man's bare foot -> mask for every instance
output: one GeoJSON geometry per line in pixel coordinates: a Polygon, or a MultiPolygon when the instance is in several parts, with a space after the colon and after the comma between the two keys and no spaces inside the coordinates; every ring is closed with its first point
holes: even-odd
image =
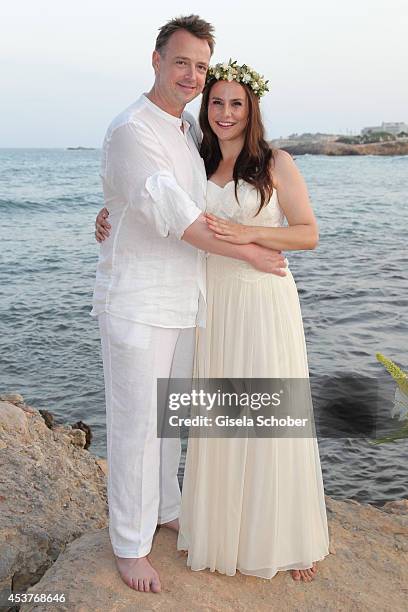
{"type": "Polygon", "coordinates": [[[166,527],[171,529],[177,532],[179,531],[179,522],[178,518],[177,518],[173,520],[159,525],[161,527],[166,527]]]}
{"type": "Polygon", "coordinates": [[[318,570],[316,562],[313,562],[313,564],[311,568],[303,570],[298,570],[296,569],[291,571],[292,578],[297,581],[301,581],[308,582],[312,581],[316,575],[318,570]]]}
{"type": "Polygon", "coordinates": [[[156,571],[152,566],[147,556],[139,558],[123,558],[115,555],[117,566],[122,579],[129,587],[137,591],[147,592],[151,591],[156,593],[161,591],[161,585],[158,573],[156,571]]]}

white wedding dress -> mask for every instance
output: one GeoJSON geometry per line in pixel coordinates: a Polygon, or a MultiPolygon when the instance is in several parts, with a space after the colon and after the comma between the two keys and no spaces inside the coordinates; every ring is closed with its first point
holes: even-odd
{"type": "MultiPolygon", "coordinates": [[[[191,438],[188,445],[182,495],[178,549],[188,551],[187,565],[194,570],[208,569],[229,575],[239,572],[271,579],[279,570],[306,569],[329,554],[329,540],[321,469],[317,441],[313,438],[191,438]]],[[[207,259],[207,328],[198,328],[195,373],[198,378],[307,378],[309,374],[301,313],[296,285],[288,268],[286,278],[259,272],[245,262],[210,254],[207,259]]],[[[239,205],[235,198],[233,181],[222,188],[209,180],[207,190],[207,211],[245,225],[283,226],[284,220],[275,189],[270,201],[255,218],[260,202],[256,190],[247,183],[240,181],[238,191],[239,205]]]]}

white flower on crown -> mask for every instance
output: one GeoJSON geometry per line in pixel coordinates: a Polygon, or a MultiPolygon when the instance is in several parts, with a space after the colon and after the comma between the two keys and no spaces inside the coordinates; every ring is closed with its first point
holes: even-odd
{"type": "Polygon", "coordinates": [[[258,98],[262,97],[269,90],[268,83],[260,74],[253,70],[246,64],[239,66],[235,60],[230,59],[229,62],[219,63],[213,66],[210,66],[207,73],[207,81],[214,77],[217,80],[225,80],[229,82],[235,81],[245,83],[256,94],[258,98]]]}

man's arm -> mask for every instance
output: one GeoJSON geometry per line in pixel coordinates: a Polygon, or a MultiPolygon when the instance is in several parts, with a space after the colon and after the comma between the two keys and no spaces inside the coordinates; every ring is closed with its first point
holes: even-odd
{"type": "Polygon", "coordinates": [[[203,212],[177,182],[174,176],[172,166],[155,134],[144,124],[128,123],[115,129],[111,135],[109,140],[103,177],[114,193],[123,200],[124,205],[130,205],[136,209],[141,223],[145,223],[151,227],[162,237],[166,237],[170,234],[180,239],[185,229],[203,212]]]}
{"type": "Polygon", "coordinates": [[[275,251],[255,244],[236,245],[218,240],[208,228],[204,215],[202,215],[189,226],[183,234],[182,239],[199,249],[211,253],[249,262],[255,268],[261,271],[271,273],[280,276],[286,276],[285,267],[286,267],[284,257],[279,251],[275,251]]]}
{"type": "MultiPolygon", "coordinates": [[[[233,245],[221,242],[214,238],[206,223],[201,210],[176,181],[168,158],[152,132],[144,126],[129,123],[115,129],[110,139],[104,178],[123,199],[125,203],[137,208],[141,220],[154,227],[160,236],[165,237],[171,234],[202,250],[221,255],[247,261],[252,265],[263,271],[278,273],[277,269],[284,267],[284,259],[280,254],[257,245],[233,245]]],[[[97,231],[97,237],[102,238],[102,233],[97,231]]],[[[283,271],[278,275],[285,275],[283,271]]]]}
{"type": "MultiPolygon", "coordinates": [[[[235,245],[219,241],[208,228],[204,215],[200,215],[186,230],[181,238],[198,249],[220,255],[246,261],[259,270],[282,276],[286,276],[284,259],[280,252],[269,249],[253,244],[239,245],[235,245]]],[[[109,212],[106,208],[102,208],[98,214],[95,223],[95,237],[98,242],[102,242],[109,237],[111,227],[108,221],[109,212]]]]}

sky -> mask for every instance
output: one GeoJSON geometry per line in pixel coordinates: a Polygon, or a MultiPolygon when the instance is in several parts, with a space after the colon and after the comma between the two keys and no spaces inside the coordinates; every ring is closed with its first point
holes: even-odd
{"type": "MultiPolygon", "coordinates": [[[[0,27],[0,147],[33,147],[100,146],[107,126],[113,117],[150,88],[153,80],[151,57],[158,28],[173,16],[195,13],[214,24],[216,31],[216,47],[212,63],[232,58],[250,65],[270,80],[270,91],[262,100],[262,110],[268,137],[273,138],[302,132],[357,133],[365,126],[380,125],[382,121],[408,121],[408,80],[405,75],[408,62],[408,0],[288,0],[278,2],[253,0],[164,1],[106,0],[2,0],[0,27]]],[[[197,113],[199,101],[195,101],[189,109],[197,113]]]]}

